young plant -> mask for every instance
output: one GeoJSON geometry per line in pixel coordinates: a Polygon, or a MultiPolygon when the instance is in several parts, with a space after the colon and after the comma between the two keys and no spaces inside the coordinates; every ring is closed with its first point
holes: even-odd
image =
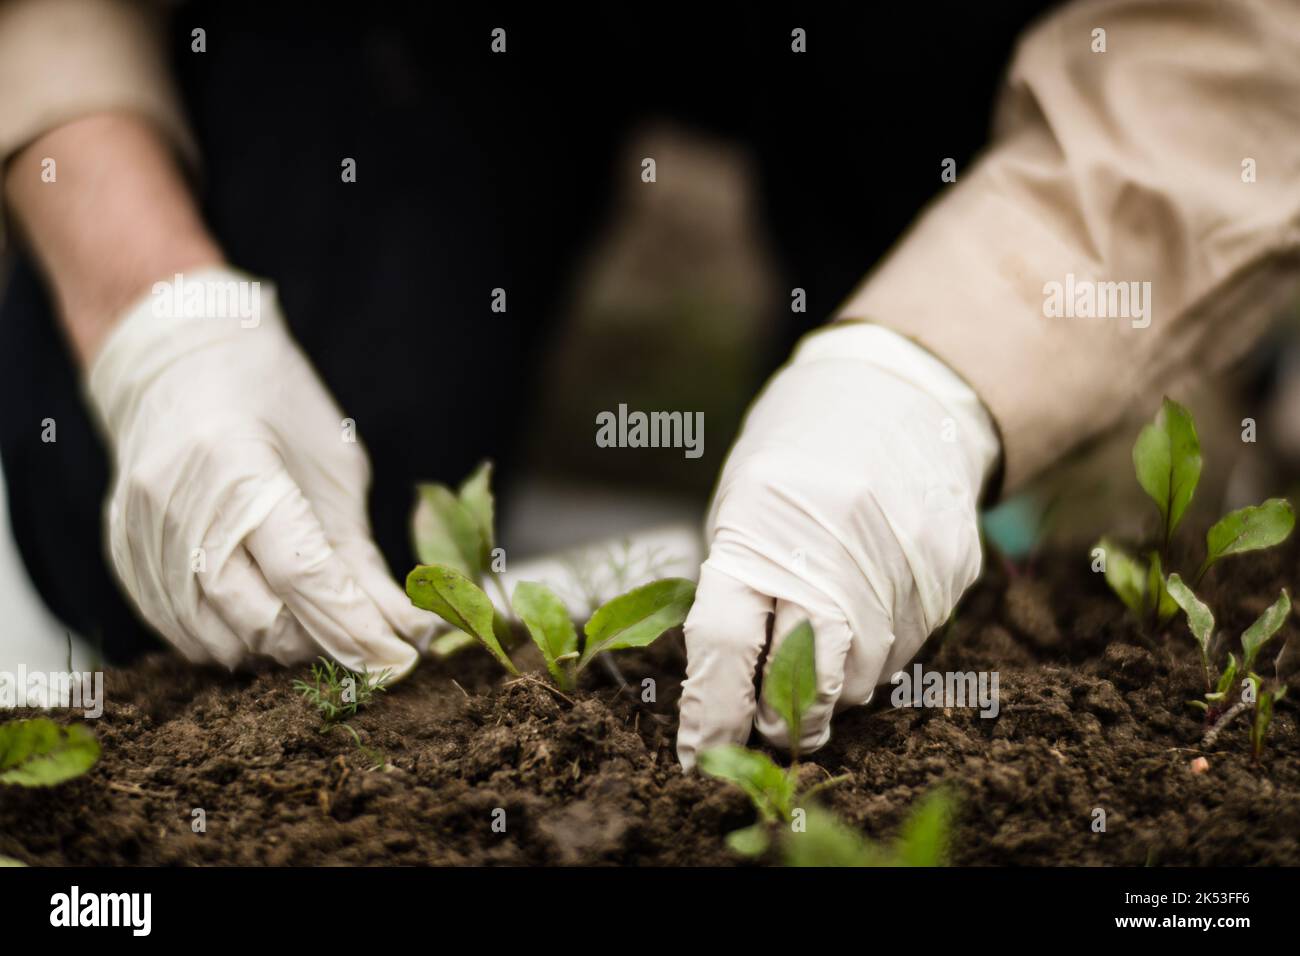
{"type": "MultiPolygon", "coordinates": [[[[491,487],[492,463],[484,460],[456,491],[439,483],[423,483],[417,486],[417,502],[412,521],[412,537],[417,560],[421,565],[450,567],[481,587],[489,576],[504,602],[505,596],[494,566],[500,554],[495,541],[495,503],[491,487]]],[[[445,657],[473,645],[476,637],[459,628],[437,638],[432,647],[435,654],[445,657]]],[[[497,624],[502,633],[510,634],[504,620],[497,624]]]]}
{"type": "Polygon", "coordinates": [[[1171,574],[1166,583],[1169,596],[1185,614],[1189,629],[1201,652],[1206,692],[1203,699],[1188,702],[1204,712],[1208,729],[1205,736],[1206,745],[1212,745],[1224,728],[1241,714],[1253,708],[1254,713],[1250,733],[1253,751],[1257,759],[1261,756],[1274,705],[1286,695],[1287,687],[1278,681],[1267,681],[1255,671],[1255,662],[1261,650],[1281,628],[1291,612],[1291,602],[1288,592],[1283,588],[1280,597],[1255,620],[1241,636],[1241,658],[1230,652],[1226,663],[1216,680],[1210,658],[1216,622],[1211,611],[1182,580],[1178,574],[1171,574]],[[1239,677],[1249,686],[1249,692],[1231,706],[1224,706],[1239,677]]]}
{"type": "MultiPolygon", "coordinates": [[[[1202,469],[1202,456],[1193,418],[1185,407],[1166,397],[1154,421],[1143,427],[1134,446],[1132,455],[1138,482],[1157,507],[1160,518],[1158,545],[1147,552],[1145,561],[1129,554],[1108,538],[1102,538],[1093,549],[1094,557],[1100,551],[1106,582],[1138,619],[1157,627],[1170,620],[1179,608],[1165,586],[1172,539],[1192,500],[1202,469]]],[[[1212,567],[1226,557],[1278,545],[1290,535],[1295,523],[1295,511],[1287,500],[1276,498],[1232,512],[1221,519],[1207,533],[1205,555],[1190,586],[1194,590],[1212,567]]]]}
{"type": "Polygon", "coordinates": [[[10,721],[0,726],[0,783],[28,787],[50,787],[75,778],[87,772],[97,761],[100,755],[100,746],[93,732],[84,724],[60,725],[46,718],[10,721]]]}
{"type": "MultiPolygon", "coordinates": [[[[646,584],[610,600],[596,610],[583,627],[583,641],[579,637],[566,604],[545,585],[525,581],[516,586],[512,606],[539,650],[556,685],[564,691],[574,688],[579,674],[602,652],[648,646],[665,632],[683,623],[694,600],[695,584],[687,579],[668,578],[646,584]]],[[[473,636],[512,674],[520,673],[507,652],[509,625],[495,609],[486,593],[456,569],[445,565],[419,566],[407,576],[407,594],[416,606],[435,612],[457,629],[473,636]]]]}
{"type": "Polygon", "coordinates": [[[378,693],[386,692],[385,683],[389,675],[388,669],[375,675],[368,671],[354,672],[322,656],[311,668],[311,681],[296,679],[292,687],[319,712],[322,721],[320,731],[325,732],[338,723],[346,726],[346,720],[355,716],[360,709],[369,705],[378,693]]]}
{"type": "Polygon", "coordinates": [[[785,835],[782,840],[782,862],[788,867],[937,867],[946,865],[950,840],[951,822],[956,812],[956,801],[944,787],[927,793],[911,811],[897,838],[887,845],[880,845],[867,840],[827,811],[815,806],[809,808],[804,833],[785,835]]]}
{"type": "Polygon", "coordinates": [[[807,620],[794,628],[778,646],[762,688],[764,700],[785,722],[791,744],[792,761],[789,768],[782,768],[765,754],[732,744],[701,752],[698,765],[705,774],[733,783],[749,796],[759,817],[756,823],[728,834],[725,842],[735,853],[756,859],[772,848],[774,831],[782,861],[788,866],[942,866],[953,802],[944,790],[933,792],[911,816],[897,842],[886,848],[871,843],[827,810],[812,802],[816,794],[848,778],[835,776],[800,791],[799,784],[798,746],[802,736],[803,718],[816,700],[815,633],[807,620]]]}

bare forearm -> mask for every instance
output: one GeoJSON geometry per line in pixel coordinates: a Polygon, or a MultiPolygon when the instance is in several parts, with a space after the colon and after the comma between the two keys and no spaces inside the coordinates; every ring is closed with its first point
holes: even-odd
{"type": "Polygon", "coordinates": [[[194,201],[166,142],[147,122],[128,115],[102,114],[72,121],[40,137],[15,156],[7,168],[4,184],[6,201],[50,283],[61,321],[83,368],[89,365],[117,317],[156,281],[179,271],[223,262],[222,254],[203,224],[194,201]],[[42,176],[47,158],[55,161],[53,182],[42,176]]]}

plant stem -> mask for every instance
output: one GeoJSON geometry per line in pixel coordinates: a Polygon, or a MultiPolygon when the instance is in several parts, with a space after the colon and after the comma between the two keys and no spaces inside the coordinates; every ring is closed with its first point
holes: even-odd
{"type": "Polygon", "coordinates": [[[1227,710],[1219,719],[1205,734],[1202,741],[1202,748],[1212,747],[1223,730],[1239,716],[1250,708],[1251,704],[1243,700],[1239,701],[1227,710]]]}
{"type": "Polygon", "coordinates": [[[492,580],[498,595],[502,602],[504,613],[510,621],[517,623],[513,607],[498,574],[490,570],[489,574],[492,580]]]}

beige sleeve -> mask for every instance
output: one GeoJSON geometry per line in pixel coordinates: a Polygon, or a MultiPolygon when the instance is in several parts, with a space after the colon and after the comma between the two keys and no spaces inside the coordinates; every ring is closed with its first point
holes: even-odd
{"type": "Polygon", "coordinates": [[[1089,0],[1068,5],[1031,29],[1019,43],[1000,102],[992,145],[924,214],[837,314],[879,323],[917,340],[969,381],[989,407],[1003,435],[1006,489],[1010,490],[1133,408],[1156,408],[1162,394],[1237,359],[1300,292],[1300,3],[1295,0],[1089,0]],[[1105,53],[1093,51],[1099,30],[1104,30],[1105,53]]]}
{"type": "MultiPolygon", "coordinates": [[[[156,3],[128,0],[0,0],[0,171],[12,155],[41,134],[78,117],[105,111],[129,111],[153,121],[193,169],[197,167],[197,153],[169,74],[163,42],[163,11],[156,3]]],[[[0,220],[0,239],[3,243],[3,224],[0,220]]]]}

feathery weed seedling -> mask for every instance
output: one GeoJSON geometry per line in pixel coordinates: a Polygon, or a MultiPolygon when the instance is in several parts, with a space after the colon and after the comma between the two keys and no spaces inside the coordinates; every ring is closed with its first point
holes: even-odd
{"type": "MultiPolygon", "coordinates": [[[[1179,609],[1165,586],[1172,538],[1190,504],[1201,474],[1202,456],[1193,418],[1185,407],[1166,397],[1154,421],[1143,427],[1134,446],[1132,455],[1138,482],[1157,507],[1160,518],[1158,546],[1148,551],[1145,562],[1131,555],[1108,538],[1102,538],[1093,549],[1094,560],[1099,554],[1107,583],[1140,622],[1149,623],[1153,629],[1167,623],[1179,609]]],[[[1213,525],[1206,536],[1206,554],[1195,575],[1191,586],[1194,590],[1213,566],[1224,558],[1277,545],[1289,536],[1295,524],[1295,511],[1288,500],[1277,498],[1231,512],[1213,525]]]]}
{"type": "Polygon", "coordinates": [[[385,683],[389,675],[388,669],[375,675],[368,671],[354,672],[325,657],[311,665],[311,681],[296,679],[292,687],[320,713],[323,731],[356,715],[358,710],[369,705],[377,693],[386,692],[385,683]]]}

